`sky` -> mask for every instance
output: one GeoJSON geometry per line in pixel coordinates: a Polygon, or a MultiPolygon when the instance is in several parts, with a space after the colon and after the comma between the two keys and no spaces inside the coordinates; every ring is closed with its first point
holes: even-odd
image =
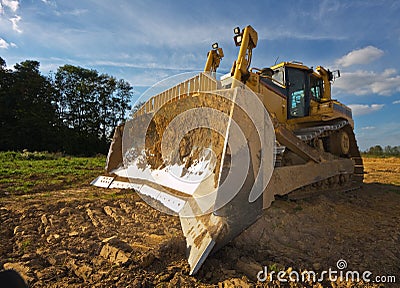
{"type": "Polygon", "coordinates": [[[218,72],[227,73],[239,52],[232,39],[234,27],[252,26],[258,31],[259,42],[253,53],[252,67],[269,67],[277,61],[300,61],[311,67],[321,65],[332,70],[340,68],[341,76],[333,84],[333,98],[353,108],[356,135],[361,151],[375,145],[400,146],[400,1],[370,0],[341,1],[307,0],[279,1],[179,1],[72,0],[0,0],[0,54],[10,68],[15,64],[29,59],[40,61],[42,74],[46,75],[57,70],[59,66],[69,64],[95,70],[127,80],[134,88],[136,98],[150,86],[165,78],[179,73],[202,70],[212,43],[218,42],[225,55],[218,72]]]}

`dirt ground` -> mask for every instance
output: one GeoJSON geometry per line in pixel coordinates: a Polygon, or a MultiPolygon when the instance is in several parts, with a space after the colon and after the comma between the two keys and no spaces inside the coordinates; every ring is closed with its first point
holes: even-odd
{"type": "Polygon", "coordinates": [[[324,193],[304,200],[290,201],[283,199],[276,200],[273,204],[256,223],[220,251],[209,257],[197,275],[188,276],[189,267],[185,257],[185,243],[177,217],[168,216],[150,208],[132,191],[107,191],[100,188],[90,187],[53,193],[44,192],[33,196],[4,197],[0,199],[0,267],[16,269],[21,272],[31,287],[253,287],[383,287],[378,284],[362,282],[324,282],[320,283],[298,282],[285,283],[276,281],[257,282],[257,273],[265,266],[271,271],[292,270],[321,272],[330,268],[337,271],[337,260],[346,260],[348,270],[371,271],[373,276],[395,276],[398,286],[400,282],[400,159],[367,159],[365,161],[365,183],[361,189],[347,192],[324,193]]]}

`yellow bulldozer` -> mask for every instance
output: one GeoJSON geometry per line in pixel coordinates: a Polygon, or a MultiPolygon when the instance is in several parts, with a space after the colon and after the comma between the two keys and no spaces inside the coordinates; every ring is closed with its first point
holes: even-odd
{"type": "Polygon", "coordinates": [[[179,216],[186,242],[190,274],[195,274],[209,255],[222,247],[255,222],[272,203],[276,196],[283,196],[295,199],[306,197],[312,194],[336,190],[344,191],[360,187],[363,181],[363,164],[356,141],[351,109],[338,101],[331,98],[331,84],[336,77],[340,77],[339,71],[333,72],[320,66],[314,70],[298,62],[284,62],[265,68],[250,68],[253,49],[257,46],[258,34],[250,25],[242,29],[234,28],[234,43],[241,48],[230,72],[218,78],[216,71],[224,54],[216,42],[209,52],[204,70],[172,85],[160,85],[135,112],[130,120],[115,129],[106,164],[107,176],[100,176],[91,183],[103,188],[123,188],[134,189],[150,206],[163,212],[179,216]]]}

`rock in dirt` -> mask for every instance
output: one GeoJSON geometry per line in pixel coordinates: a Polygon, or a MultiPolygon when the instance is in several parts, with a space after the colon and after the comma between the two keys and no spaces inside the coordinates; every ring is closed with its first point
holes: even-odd
{"type": "Polygon", "coordinates": [[[124,264],[129,261],[129,256],[131,256],[120,249],[119,249],[110,245],[109,242],[102,247],[100,254],[103,258],[107,259],[111,262],[115,264],[124,264]]]}
{"type": "Polygon", "coordinates": [[[235,287],[248,288],[253,287],[252,285],[248,283],[245,279],[238,278],[234,278],[232,279],[226,280],[222,282],[218,283],[218,288],[237,288],[235,287]]]}
{"type": "Polygon", "coordinates": [[[114,239],[118,237],[114,235],[114,236],[109,237],[102,240],[102,243],[106,243],[109,242],[109,241],[114,239]]]}
{"type": "Polygon", "coordinates": [[[115,209],[109,206],[105,206],[104,208],[104,212],[110,217],[114,219],[115,222],[119,221],[118,220],[118,216],[115,211],[115,209]]]}
{"type": "Polygon", "coordinates": [[[53,267],[49,267],[42,270],[36,271],[35,273],[37,278],[42,281],[45,280],[51,279],[56,277],[57,273],[56,269],[53,267]]]}
{"type": "Polygon", "coordinates": [[[155,256],[152,252],[150,252],[146,254],[141,257],[141,261],[140,266],[141,268],[145,268],[151,265],[154,261],[156,257],[155,256]]]}
{"type": "Polygon", "coordinates": [[[41,221],[44,226],[47,226],[48,225],[48,221],[46,215],[47,214],[43,214],[41,217],[41,221]]]}
{"type": "Polygon", "coordinates": [[[60,235],[58,234],[52,234],[50,235],[46,238],[46,240],[49,244],[50,243],[57,241],[60,237],[60,235]]]}
{"type": "Polygon", "coordinates": [[[261,265],[252,259],[244,257],[241,257],[237,262],[235,267],[237,271],[239,271],[243,273],[250,279],[254,281],[257,281],[257,275],[259,271],[262,271],[262,265],[261,265]]]}
{"type": "Polygon", "coordinates": [[[85,264],[76,265],[75,260],[69,260],[71,261],[67,262],[67,267],[68,267],[72,270],[73,270],[76,275],[81,278],[86,282],[89,278],[92,273],[92,268],[89,266],[85,264]]]}
{"type": "Polygon", "coordinates": [[[14,231],[13,232],[15,236],[17,233],[22,233],[23,231],[23,229],[19,226],[15,226],[14,231]]]}
{"type": "Polygon", "coordinates": [[[79,234],[79,232],[75,231],[71,231],[68,235],[71,237],[78,236],[79,234]]]}
{"type": "Polygon", "coordinates": [[[96,227],[100,226],[99,225],[99,222],[95,219],[94,214],[92,210],[88,208],[86,211],[87,214],[92,222],[92,224],[96,227]]]}

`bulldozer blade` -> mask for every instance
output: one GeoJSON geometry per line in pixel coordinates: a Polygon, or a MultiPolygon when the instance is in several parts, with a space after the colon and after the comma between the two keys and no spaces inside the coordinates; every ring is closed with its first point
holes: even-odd
{"type": "Polygon", "coordinates": [[[196,273],[204,262],[214,247],[216,243],[215,237],[217,237],[218,232],[211,233],[208,228],[203,221],[206,220],[206,222],[211,223],[213,227],[219,228],[223,227],[218,218],[213,215],[214,214],[209,214],[201,220],[195,217],[180,217],[181,226],[186,239],[187,247],[187,256],[188,262],[190,266],[190,270],[189,274],[192,275],[196,273]]]}
{"type": "Polygon", "coordinates": [[[176,88],[170,88],[172,94],[162,93],[153,97],[123,126],[117,127],[109,153],[107,169],[113,177],[100,177],[93,181],[93,185],[104,187],[123,187],[134,188],[138,193],[150,206],[166,213],[179,216],[183,232],[186,239],[190,273],[195,274],[208,256],[225,245],[255,221],[262,214],[262,194],[274,169],[274,153],[275,137],[273,124],[259,98],[244,85],[238,85],[228,89],[217,90],[218,85],[215,80],[202,73],[196,78],[178,85],[180,90],[188,88],[187,93],[175,94],[176,88]],[[212,91],[202,91],[200,87],[206,87],[212,91]],[[197,86],[197,91],[189,91],[197,86]]]}
{"type": "MultiPolygon", "coordinates": [[[[252,203],[248,201],[251,188],[254,182],[254,175],[252,169],[252,163],[250,160],[247,167],[240,165],[240,168],[247,172],[245,181],[237,194],[226,204],[226,191],[219,191],[213,207],[220,207],[212,213],[190,217],[180,216],[181,225],[187,244],[187,256],[190,267],[190,275],[195,274],[209,255],[217,251],[237,236],[244,230],[257,220],[262,214],[262,196],[252,203]]],[[[196,203],[193,202],[183,208],[190,211],[183,211],[182,215],[196,215],[196,203]]],[[[223,168],[221,177],[224,178],[229,172],[227,167],[223,168]]]]}

